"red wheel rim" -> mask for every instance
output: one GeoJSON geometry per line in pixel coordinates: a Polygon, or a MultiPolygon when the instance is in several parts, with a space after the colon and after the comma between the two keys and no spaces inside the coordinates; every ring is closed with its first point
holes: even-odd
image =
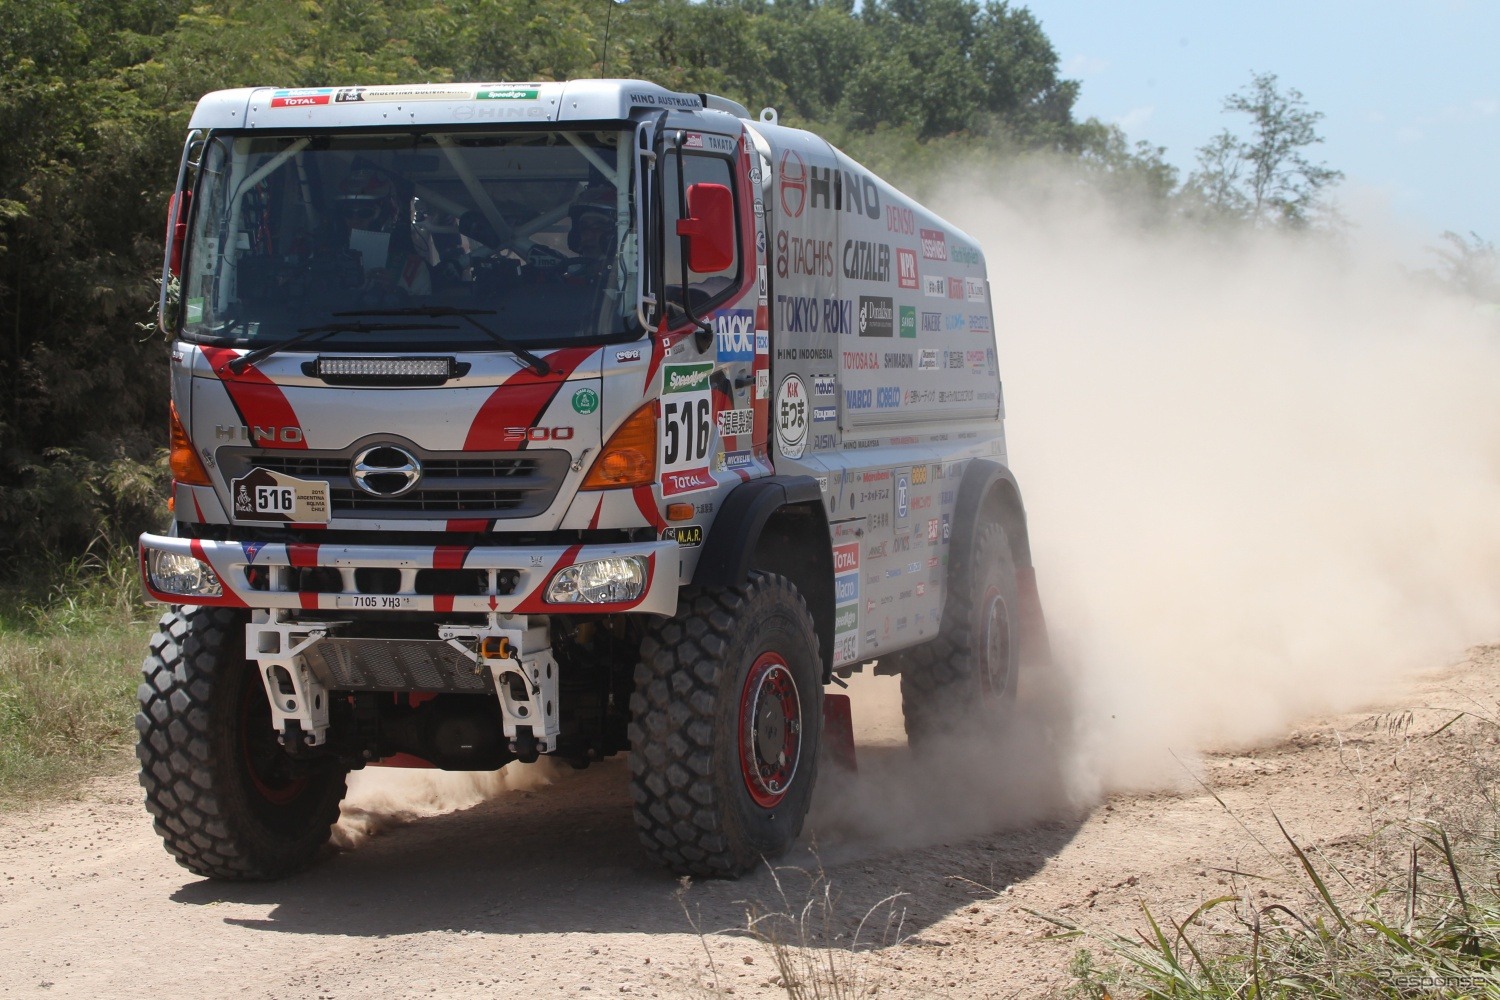
{"type": "Polygon", "coordinates": [[[784,658],[776,652],[764,652],[754,661],[743,686],[739,712],[738,743],[742,776],[753,802],[764,808],[774,808],[784,799],[795,776],[800,758],[802,724],[800,698],[794,678],[784,658]]]}
{"type": "Polygon", "coordinates": [[[287,773],[289,762],[273,727],[270,709],[258,671],[250,670],[247,685],[252,685],[241,698],[240,741],[243,762],[252,786],[265,802],[277,806],[289,804],[303,792],[307,784],[306,777],[292,777],[287,773]]]}
{"type": "Polygon", "coordinates": [[[1008,683],[1008,672],[1010,633],[1006,602],[999,588],[991,586],[985,593],[982,604],[981,631],[979,638],[979,652],[982,658],[980,674],[983,693],[988,696],[1002,695],[1008,683]]]}

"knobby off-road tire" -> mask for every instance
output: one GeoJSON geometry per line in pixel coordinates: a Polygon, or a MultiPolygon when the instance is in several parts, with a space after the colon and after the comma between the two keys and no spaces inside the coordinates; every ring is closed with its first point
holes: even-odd
{"type": "Polygon", "coordinates": [[[267,880],[287,876],[308,866],[328,839],[345,791],[345,769],[331,762],[297,766],[278,743],[260,674],[244,657],[244,613],[229,609],[188,606],[163,615],[143,666],[143,682],[138,689],[137,750],[147,807],[166,848],[180,864],[199,875],[230,880],[267,880]]]}
{"type": "Polygon", "coordinates": [[[815,629],[805,602],[792,583],[780,576],[753,571],[743,587],[684,589],[675,617],[650,626],[643,640],[631,703],[630,758],[635,820],[647,852],[678,875],[732,878],[785,851],[800,832],[814,784],[822,724],[821,666],[815,629]]]}
{"type": "Polygon", "coordinates": [[[1019,601],[1015,567],[1005,532],[997,522],[983,522],[978,530],[966,580],[956,581],[948,600],[939,637],[903,653],[901,687],[905,726],[910,744],[918,748],[943,738],[995,734],[1011,711],[1016,693],[1020,645],[1019,601]]]}

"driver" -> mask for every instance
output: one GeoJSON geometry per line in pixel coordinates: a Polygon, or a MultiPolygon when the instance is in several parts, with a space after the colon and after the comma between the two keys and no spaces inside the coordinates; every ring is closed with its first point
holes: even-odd
{"type": "Polygon", "coordinates": [[[600,280],[613,262],[616,249],[616,195],[613,186],[600,184],[587,187],[575,197],[569,208],[570,226],[566,237],[568,249],[577,256],[565,262],[561,275],[563,283],[578,286],[592,285],[600,280]]]}
{"type": "Polygon", "coordinates": [[[390,177],[370,166],[357,164],[341,182],[334,200],[335,213],[342,230],[347,233],[347,248],[359,256],[361,268],[360,291],[385,296],[399,292],[411,296],[429,295],[432,287],[426,249],[418,243],[419,235],[411,225],[412,206],[410,199],[400,197],[390,177]]]}

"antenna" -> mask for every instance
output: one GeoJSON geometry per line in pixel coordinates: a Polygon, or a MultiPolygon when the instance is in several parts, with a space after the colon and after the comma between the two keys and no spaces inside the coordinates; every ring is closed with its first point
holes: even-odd
{"type": "Polygon", "coordinates": [[[629,0],[606,0],[607,7],[606,22],[600,61],[600,78],[608,78],[607,66],[608,48],[613,9],[617,5],[623,5],[629,0]]]}

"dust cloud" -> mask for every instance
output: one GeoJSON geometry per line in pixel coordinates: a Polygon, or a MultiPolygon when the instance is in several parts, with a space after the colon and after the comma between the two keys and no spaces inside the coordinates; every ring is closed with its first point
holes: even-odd
{"type": "MultiPolygon", "coordinates": [[[[893,678],[855,677],[853,710],[862,745],[858,777],[823,776],[807,831],[825,853],[917,844],[1075,816],[1110,793],[1187,785],[1196,751],[1273,738],[1306,716],[1368,704],[1416,670],[1452,662],[1470,645],[1500,639],[1500,319],[1404,271],[1370,228],[1353,228],[1340,243],[1272,234],[1227,238],[1141,229],[1138,215],[1110,210],[1087,186],[1056,174],[956,184],[933,204],[982,243],[987,257],[1005,390],[1010,460],[1022,487],[1056,663],[1023,675],[1016,721],[996,745],[967,748],[938,769],[902,749],[898,685],[893,678]]],[[[339,831],[351,845],[392,822],[476,804],[519,777],[381,771],[358,776],[339,831]]]]}
{"type": "Polygon", "coordinates": [[[424,768],[375,767],[355,772],[349,777],[349,791],[341,805],[339,820],[333,830],[332,844],[343,850],[356,849],[387,830],[419,819],[470,808],[507,791],[532,791],[551,785],[567,767],[545,756],[530,765],[514,761],[497,770],[485,772],[447,772],[424,768]]]}
{"type": "MultiPolygon", "coordinates": [[[[1027,505],[1033,551],[1057,662],[1045,675],[1023,675],[1019,722],[997,747],[975,748],[939,771],[900,756],[862,756],[860,778],[822,793],[815,819],[827,836],[908,843],[1062,816],[1113,792],[1183,785],[1197,749],[1245,744],[1279,735],[1302,717],[1367,704],[1416,670],[1452,663],[1472,644],[1500,640],[1500,317],[1399,268],[1392,252],[1355,227],[1340,242],[1268,233],[1230,238],[1146,230],[1065,177],[1048,183],[1033,176],[954,185],[934,206],[982,243],[988,263],[1005,395],[1010,459],[1027,505]]],[[[888,715],[900,696],[889,682],[862,705],[856,691],[854,718],[888,715]]]]}

